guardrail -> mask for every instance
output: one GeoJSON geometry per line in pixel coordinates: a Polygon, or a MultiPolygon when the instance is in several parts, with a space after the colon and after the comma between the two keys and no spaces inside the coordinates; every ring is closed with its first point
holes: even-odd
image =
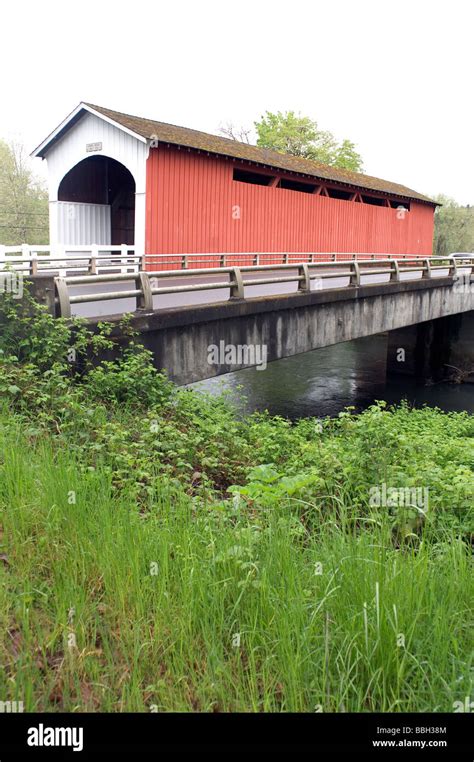
{"type": "Polygon", "coordinates": [[[310,263],[306,262],[253,266],[255,265],[190,269],[183,271],[160,270],[134,273],[77,275],[55,278],[55,283],[59,316],[71,317],[71,305],[126,298],[136,298],[136,311],[150,311],[154,309],[153,297],[166,294],[176,294],[210,290],[229,290],[229,299],[245,299],[245,287],[258,286],[273,284],[297,283],[298,291],[309,292],[315,280],[317,290],[323,289],[325,281],[337,278],[348,278],[347,287],[360,287],[362,276],[388,275],[391,282],[399,282],[406,273],[421,273],[421,279],[430,279],[436,277],[435,273],[442,270],[455,279],[463,264],[471,273],[474,267],[472,260],[465,262],[457,257],[439,257],[419,258],[413,257],[401,261],[397,259],[371,260],[354,260],[347,262],[310,263]],[[121,291],[110,290],[84,294],[70,294],[70,286],[120,283],[134,281],[135,288],[121,291]],[[186,279],[192,277],[214,276],[218,274],[227,276],[226,281],[190,283],[170,286],[159,284],[171,278],[186,279]],[[284,274],[244,280],[243,274],[278,273],[284,274]]]}

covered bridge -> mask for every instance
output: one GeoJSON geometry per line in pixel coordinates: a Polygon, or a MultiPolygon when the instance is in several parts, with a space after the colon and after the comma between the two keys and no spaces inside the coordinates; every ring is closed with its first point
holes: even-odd
{"type": "Polygon", "coordinates": [[[258,252],[336,252],[431,255],[435,202],[402,185],[194,130],[121,113],[82,102],[32,153],[48,161],[51,244],[87,245],[94,244],[134,244],[138,253],[156,254],[258,252]]]}

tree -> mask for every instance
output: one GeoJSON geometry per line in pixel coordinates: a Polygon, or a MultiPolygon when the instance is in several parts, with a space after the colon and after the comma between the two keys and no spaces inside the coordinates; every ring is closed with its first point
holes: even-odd
{"type": "Polygon", "coordinates": [[[360,155],[357,151],[354,143],[348,139],[344,139],[338,149],[337,147],[334,165],[343,168],[357,172],[362,172],[362,159],[360,155]]]}
{"type": "Polygon", "coordinates": [[[255,127],[258,137],[257,142],[258,146],[309,159],[358,172],[362,171],[362,158],[356,150],[354,143],[346,139],[339,145],[332,132],[320,130],[316,121],[291,111],[272,113],[267,111],[260,121],[255,122],[255,127]]]}
{"type": "Polygon", "coordinates": [[[453,199],[442,194],[438,194],[434,199],[443,205],[436,209],[433,251],[435,256],[444,256],[454,252],[474,252],[474,207],[466,206],[461,206],[453,199]]]}
{"type": "MultiPolygon", "coordinates": [[[[255,122],[254,126],[257,133],[257,146],[292,155],[314,160],[326,164],[359,172],[363,172],[363,161],[352,140],[344,139],[339,145],[332,132],[320,130],[316,122],[293,111],[272,113],[267,111],[260,121],[255,122]]],[[[252,130],[244,127],[236,127],[231,121],[219,127],[219,133],[232,140],[252,145],[252,130]]]]}
{"type": "Polygon", "coordinates": [[[251,144],[251,129],[243,127],[237,127],[231,122],[227,122],[227,123],[219,127],[219,132],[224,136],[228,138],[237,142],[243,142],[241,143],[251,144]]]}
{"type": "Polygon", "coordinates": [[[42,184],[33,174],[24,147],[15,143],[7,143],[0,140],[0,244],[9,245],[15,245],[25,243],[48,244],[49,236],[48,211],[48,200],[47,193],[42,184]]]}

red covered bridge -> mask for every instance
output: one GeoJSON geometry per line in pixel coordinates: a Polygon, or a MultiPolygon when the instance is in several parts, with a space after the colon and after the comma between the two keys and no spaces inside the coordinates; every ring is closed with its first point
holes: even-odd
{"type": "Polygon", "coordinates": [[[402,185],[193,130],[125,114],[82,102],[33,153],[48,161],[51,244],[81,245],[100,244],[134,244],[138,253],[159,254],[227,253],[240,252],[325,252],[404,255],[431,255],[435,202],[402,185]]]}

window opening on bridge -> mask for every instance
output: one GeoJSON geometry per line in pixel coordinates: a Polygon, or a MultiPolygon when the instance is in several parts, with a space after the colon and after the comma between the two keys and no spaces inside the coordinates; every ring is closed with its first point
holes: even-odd
{"type": "Polygon", "coordinates": [[[332,188],[327,188],[327,192],[329,197],[341,200],[352,200],[354,193],[340,189],[332,188]]]}
{"type": "Polygon", "coordinates": [[[235,181],[259,185],[268,186],[275,178],[270,175],[262,174],[255,172],[234,168],[233,173],[233,180],[235,181]]]}
{"type": "MultiPolygon", "coordinates": [[[[295,180],[286,178],[279,178],[268,174],[236,168],[233,168],[233,180],[239,182],[264,186],[273,186],[282,189],[311,194],[316,194],[321,184],[295,180]]],[[[410,212],[410,202],[363,194],[340,188],[322,186],[320,195],[340,200],[355,202],[362,202],[366,204],[382,207],[388,207],[394,209],[403,209],[410,212]]]]}
{"type": "Polygon", "coordinates": [[[385,206],[386,204],[386,199],[384,198],[374,196],[362,195],[362,199],[364,203],[379,206],[385,206]]]}
{"type": "Polygon", "coordinates": [[[390,204],[391,208],[398,209],[403,209],[406,211],[410,211],[410,202],[406,201],[395,200],[391,199],[390,204]]]}
{"type": "Polygon", "coordinates": [[[311,183],[299,182],[299,181],[283,178],[281,178],[279,182],[277,187],[288,190],[303,192],[312,194],[317,189],[318,185],[311,183]]]}

